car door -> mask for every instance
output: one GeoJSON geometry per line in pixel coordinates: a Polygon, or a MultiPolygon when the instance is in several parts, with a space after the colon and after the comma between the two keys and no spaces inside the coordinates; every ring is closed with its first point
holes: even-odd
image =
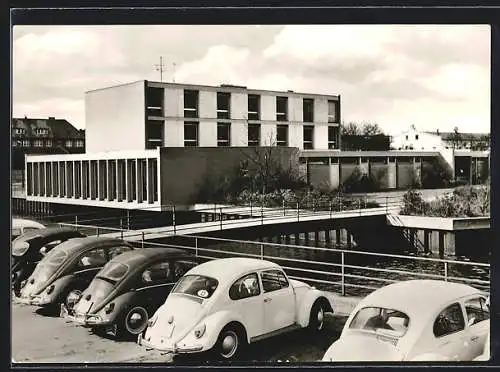
{"type": "Polygon", "coordinates": [[[468,297],[463,302],[464,310],[467,321],[467,329],[468,337],[467,341],[468,345],[467,350],[466,360],[471,360],[483,353],[484,347],[489,348],[491,345],[485,345],[488,334],[490,331],[490,316],[488,307],[486,305],[486,298],[479,295],[468,297]]]}
{"type": "Polygon", "coordinates": [[[143,305],[148,307],[152,311],[154,311],[165,302],[166,298],[175,284],[174,277],[174,266],[172,261],[164,259],[149,264],[140,274],[138,287],[136,291],[139,295],[139,300],[143,305]]]}
{"type": "Polygon", "coordinates": [[[83,289],[87,287],[95,276],[100,270],[108,261],[107,249],[103,247],[97,247],[83,253],[78,257],[74,271],[75,282],[79,288],[83,289]]]}
{"type": "Polygon", "coordinates": [[[261,270],[260,275],[263,291],[262,299],[264,304],[264,326],[266,332],[271,332],[294,324],[295,320],[295,297],[292,287],[281,270],[277,269],[261,270]]]}
{"type": "Polygon", "coordinates": [[[233,311],[241,317],[248,335],[251,338],[267,333],[265,330],[264,317],[264,304],[262,296],[262,290],[257,273],[253,272],[245,275],[236,280],[231,286],[229,290],[230,305],[230,310],[233,311]]]}
{"type": "Polygon", "coordinates": [[[468,336],[462,307],[459,302],[455,302],[445,307],[439,314],[438,314],[433,323],[433,340],[428,346],[428,352],[440,355],[449,360],[460,361],[466,359],[467,353],[464,346],[466,345],[468,336]]]}

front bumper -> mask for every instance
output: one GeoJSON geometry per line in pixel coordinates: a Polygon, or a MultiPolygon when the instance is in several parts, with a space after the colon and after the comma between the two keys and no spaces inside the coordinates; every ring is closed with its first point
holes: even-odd
{"type": "Polygon", "coordinates": [[[74,311],[67,309],[63,303],[61,306],[60,315],[61,317],[78,324],[86,327],[101,326],[106,326],[111,325],[110,321],[102,318],[101,316],[93,314],[89,314],[75,313],[74,311]]]}
{"type": "Polygon", "coordinates": [[[183,346],[179,346],[175,343],[169,345],[168,343],[164,346],[160,346],[153,344],[149,342],[143,338],[143,334],[139,334],[137,343],[141,346],[145,347],[147,351],[148,350],[155,350],[159,351],[163,354],[173,354],[192,353],[199,352],[203,350],[203,345],[183,346]]]}

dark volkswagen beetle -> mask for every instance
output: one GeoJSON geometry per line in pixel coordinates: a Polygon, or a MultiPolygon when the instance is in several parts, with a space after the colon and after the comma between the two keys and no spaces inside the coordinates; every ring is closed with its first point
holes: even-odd
{"type": "Polygon", "coordinates": [[[68,309],[64,306],[61,307],[61,315],[75,322],[98,331],[111,332],[115,337],[139,335],[146,327],[149,318],[163,304],[170,291],[179,278],[191,268],[198,265],[200,259],[179,249],[169,248],[144,248],[121,254],[113,259],[97,274],[92,282],[72,309],[68,309]]]}
{"type": "Polygon", "coordinates": [[[21,287],[21,283],[30,276],[38,263],[49,251],[59,244],[69,239],[86,236],[75,229],[63,227],[46,227],[48,228],[28,231],[22,234],[12,242],[11,259],[11,266],[12,286],[16,295],[19,295],[19,291],[21,287]]]}
{"type": "Polygon", "coordinates": [[[71,304],[71,299],[79,295],[89,284],[100,269],[115,256],[127,251],[134,249],[130,244],[118,239],[102,237],[91,236],[87,237],[70,239],[60,244],[49,252],[39,263],[21,291],[20,301],[34,305],[46,307],[52,305],[59,305],[60,303],[71,304]]]}

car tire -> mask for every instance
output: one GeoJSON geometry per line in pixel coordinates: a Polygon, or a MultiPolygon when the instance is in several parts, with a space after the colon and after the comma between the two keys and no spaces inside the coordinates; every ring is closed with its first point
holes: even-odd
{"type": "Polygon", "coordinates": [[[244,334],[244,330],[237,326],[229,325],[224,328],[220,333],[214,349],[216,356],[217,360],[230,360],[235,358],[240,355],[246,344],[246,339],[244,334]]]}
{"type": "Polygon", "coordinates": [[[148,312],[144,307],[140,306],[135,306],[128,310],[125,316],[123,321],[124,325],[124,328],[129,336],[136,336],[143,332],[146,329],[149,318],[148,312]]]}
{"type": "Polygon", "coordinates": [[[315,332],[319,332],[323,330],[324,328],[325,308],[323,304],[319,301],[316,301],[313,305],[311,310],[308,328],[311,331],[315,332]]]}

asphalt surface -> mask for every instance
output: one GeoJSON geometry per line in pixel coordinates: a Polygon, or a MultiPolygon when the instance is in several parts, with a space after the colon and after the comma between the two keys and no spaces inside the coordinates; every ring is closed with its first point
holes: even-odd
{"type": "MultiPolygon", "coordinates": [[[[207,363],[207,355],[191,356],[173,359],[168,355],[163,355],[158,352],[145,350],[133,341],[122,340],[120,341],[94,334],[87,329],[68,322],[63,319],[27,305],[15,303],[12,306],[11,336],[12,344],[11,356],[14,363],[111,363],[116,362],[129,363],[161,363],[185,365],[190,364],[201,365],[207,363]]],[[[249,346],[240,358],[241,362],[312,362],[320,360],[327,349],[339,336],[347,317],[338,315],[332,316],[328,315],[325,324],[325,328],[322,333],[312,335],[303,329],[258,342],[249,346]]]]}

